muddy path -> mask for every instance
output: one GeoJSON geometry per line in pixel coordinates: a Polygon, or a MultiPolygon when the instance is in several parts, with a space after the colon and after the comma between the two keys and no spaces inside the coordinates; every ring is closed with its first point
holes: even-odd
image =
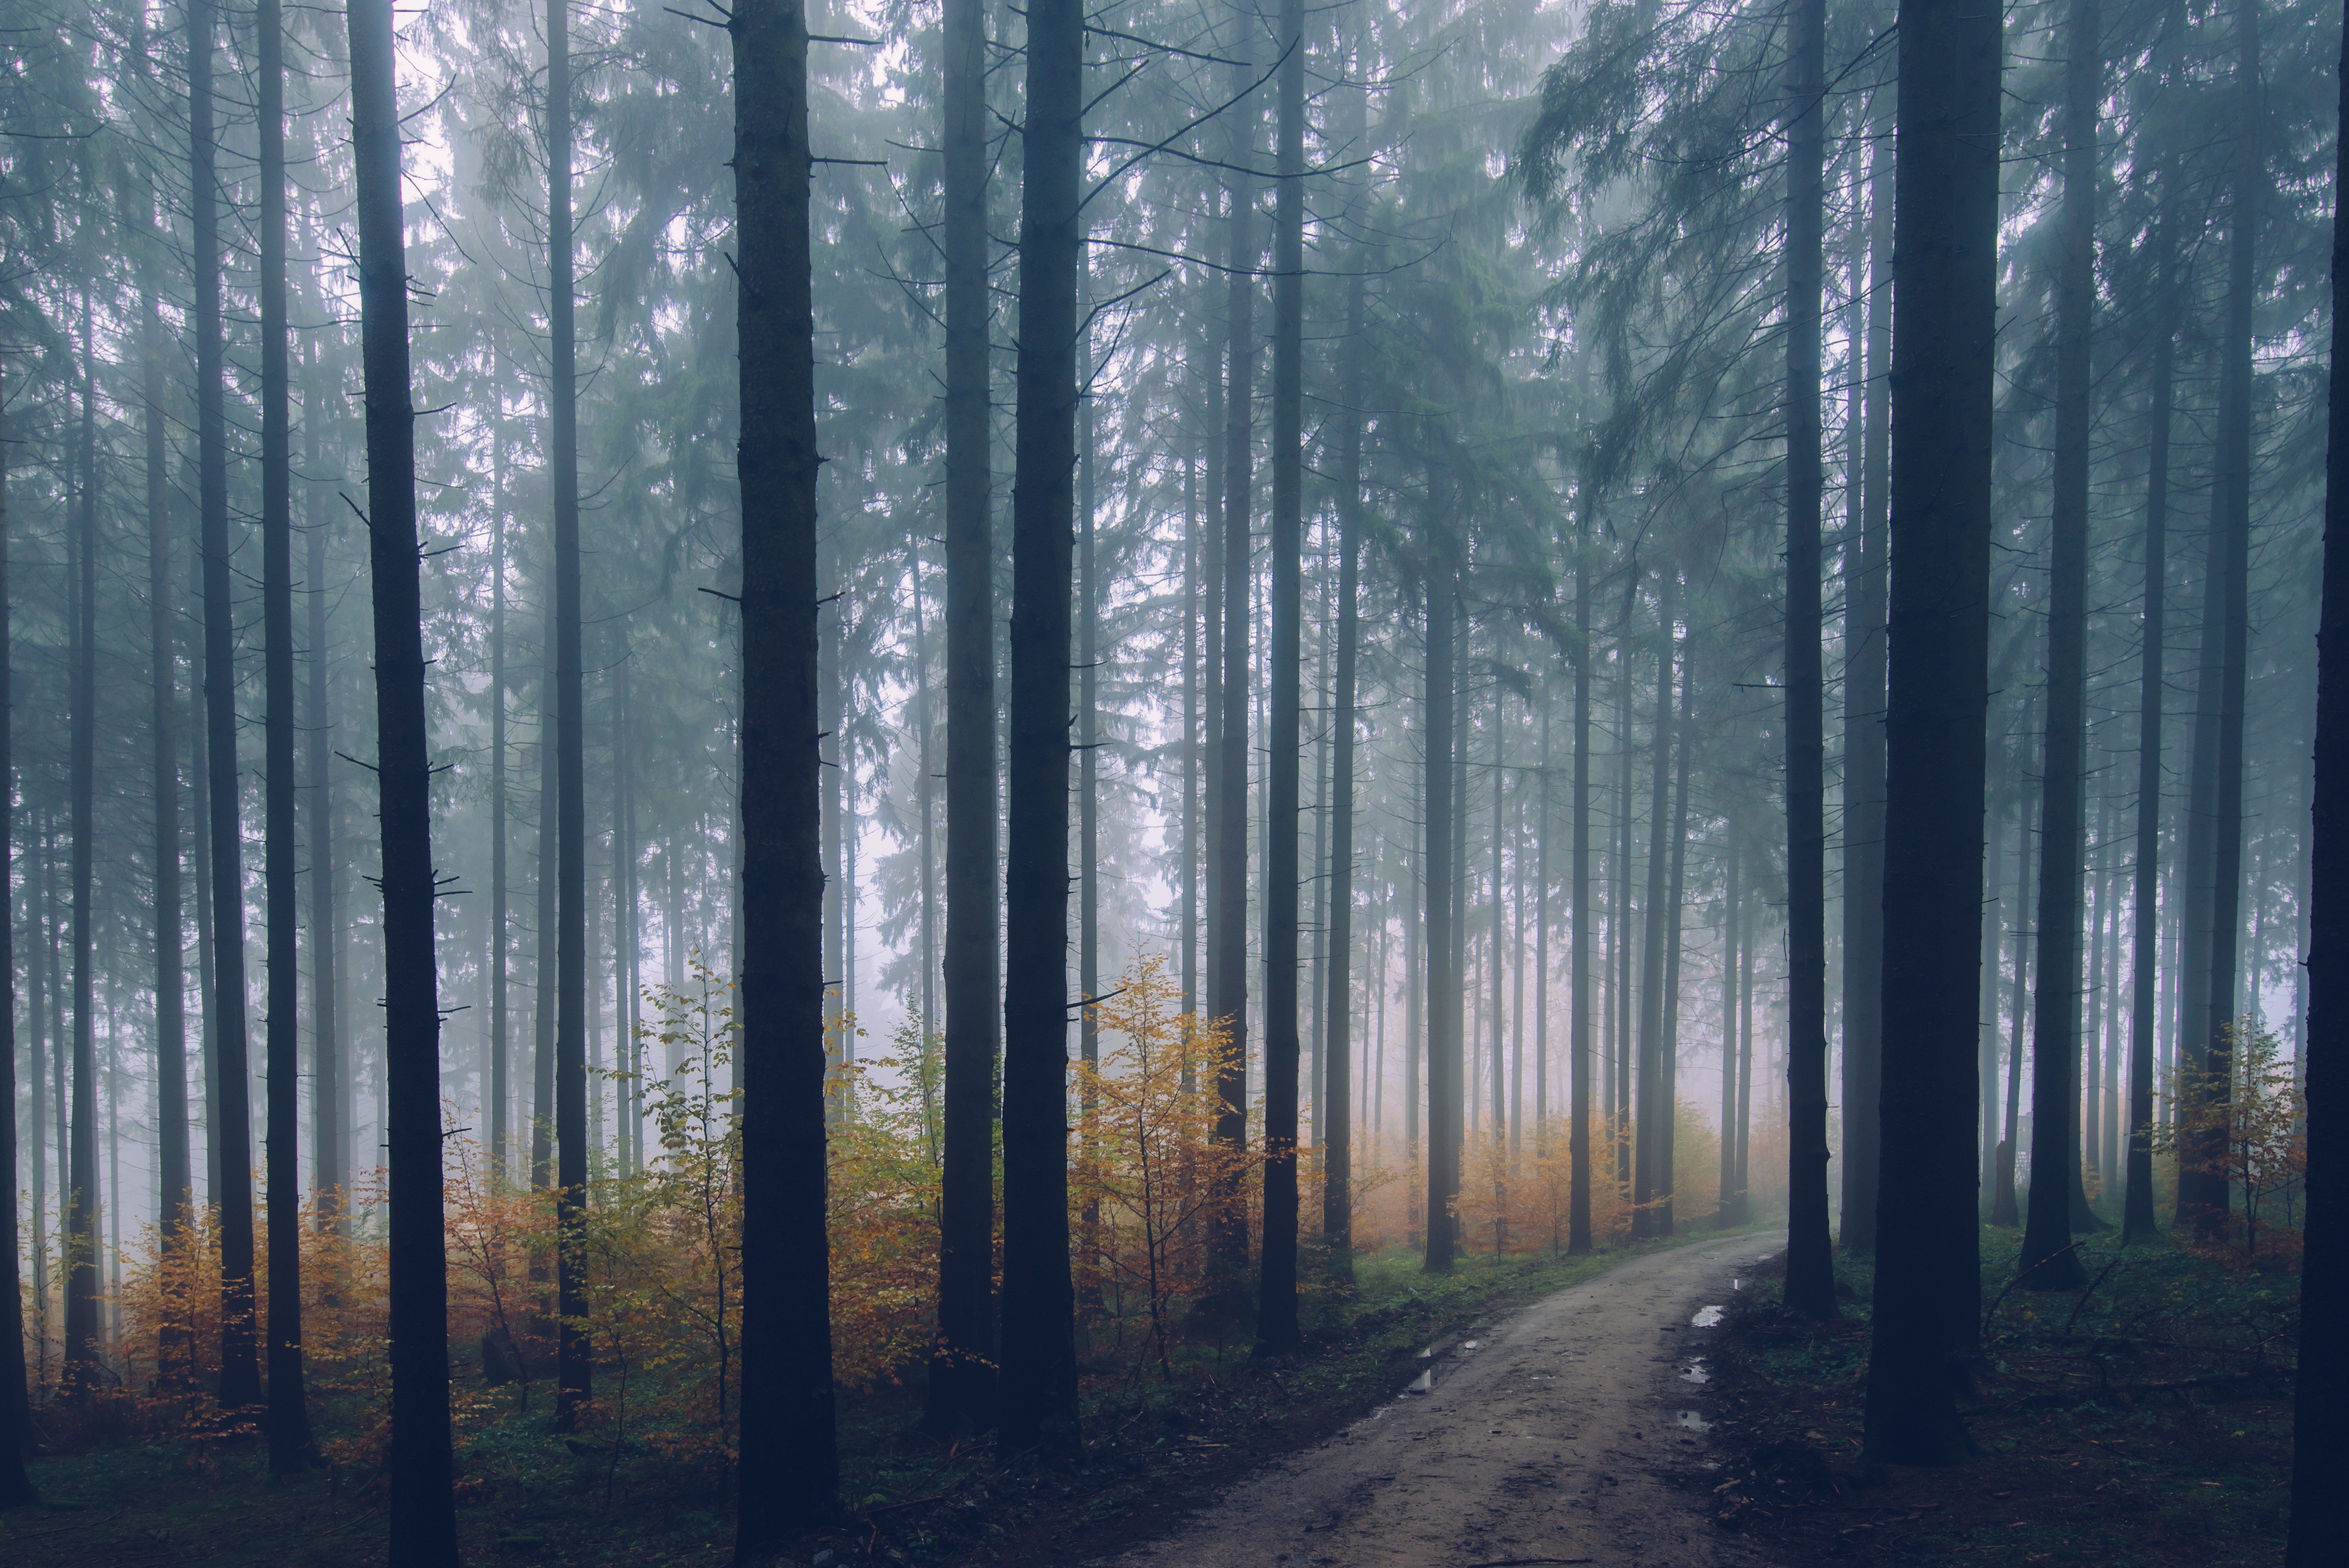
{"type": "Polygon", "coordinates": [[[1497,1568],[1504,1564],[1640,1565],[1643,1568],[1758,1564],[1765,1561],[1751,1545],[1718,1531],[1699,1510],[1702,1490],[1672,1482],[1704,1463],[1706,1398],[1689,1369],[1705,1352],[1706,1330],[1692,1320],[1727,1297],[1740,1271],[1783,1250],[1780,1235],[1735,1236],[1643,1257],[1537,1303],[1429,1358],[1425,1391],[1408,1393],[1328,1440],[1286,1459],[1223,1494],[1164,1539],[1105,1561],[1115,1568],[1497,1568]]]}

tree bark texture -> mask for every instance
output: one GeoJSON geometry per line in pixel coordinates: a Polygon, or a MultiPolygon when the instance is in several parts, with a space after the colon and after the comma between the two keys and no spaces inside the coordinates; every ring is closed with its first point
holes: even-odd
{"type": "Polygon", "coordinates": [[[392,1404],[389,1474],[390,1563],[397,1568],[452,1568],[458,1560],[454,1511],[443,1217],[438,996],[433,924],[435,891],[415,469],[394,31],[391,0],[351,0],[348,8],[365,389],[369,541],[378,729],[389,1185],[389,1317],[392,1404]]]}
{"type": "Polygon", "coordinates": [[[251,1132],[239,792],[237,776],[233,579],[229,535],[226,418],[222,378],[221,248],[213,97],[215,9],[212,0],[192,0],[188,8],[191,174],[192,321],[197,376],[199,512],[201,528],[209,861],[212,933],[212,1055],[218,1105],[207,1132],[218,1150],[216,1181],[207,1195],[220,1211],[222,1295],[220,1402],[233,1409],[259,1405],[262,1396],[255,1333],[251,1189],[251,1132]]]}
{"type": "Polygon", "coordinates": [[[1074,0],[1044,0],[1029,8],[1028,84],[1019,282],[1020,315],[1017,363],[1006,903],[1008,985],[1005,993],[1003,1289],[999,1452],[1071,1458],[1079,1447],[1067,1157],[1070,666],[1077,398],[1078,280],[1083,235],[1081,206],[1084,65],[1082,12],[1074,0]]]}
{"type": "Polygon", "coordinates": [[[739,455],[742,498],[741,904],[742,1393],[736,1561],[748,1565],[773,1556],[794,1530],[836,1513],[838,1480],[829,1288],[818,678],[817,473],[810,232],[807,26],[801,0],[744,0],[732,10],[741,419],[739,455]]]}
{"type": "Polygon", "coordinates": [[[292,1474],[305,1465],[310,1448],[302,1353],[302,1175],[299,1154],[298,855],[295,836],[295,696],[292,595],[291,416],[285,263],[283,30],[279,0],[261,0],[257,8],[261,213],[259,239],[262,372],[262,515],[264,686],[264,878],[266,986],[265,1202],[269,1274],[267,1373],[269,1462],[273,1474],[292,1474]]]}
{"type": "Polygon", "coordinates": [[[1263,1233],[1257,1344],[1260,1355],[1287,1355],[1301,1347],[1297,1300],[1299,1131],[1299,850],[1303,509],[1303,145],[1305,98],[1304,0],[1280,0],[1276,212],[1274,229],[1274,387],[1271,438],[1270,597],[1267,755],[1268,828],[1262,868],[1266,1083],[1263,1233]]]}
{"type": "MultiPolygon", "coordinates": [[[[2305,1099],[2307,1217],[2301,1279],[2303,1322],[2336,1325],[2349,1307],[2349,1054],[2344,1054],[2344,1029],[2349,1026],[2349,397],[2344,397],[2340,370],[2349,338],[2342,277],[2349,254],[2349,224],[2336,228],[2333,256],[2333,379],[2329,411],[2323,557],[2318,642],[2318,695],[2312,798],[2305,1099]]],[[[2340,1399],[2349,1388],[2349,1349],[2335,1333],[2306,1335],[2298,1355],[2292,1505],[2285,1556],[2286,1568],[2317,1568],[2338,1553],[2337,1490],[2349,1456],[2349,1432],[2337,1418],[2340,1399]]],[[[2335,207],[2349,181],[2349,140],[2336,148],[2335,207]]],[[[2349,123],[2349,33],[2345,33],[2339,88],[2344,123],[2349,123]]]]}
{"type": "Polygon", "coordinates": [[[1886,882],[1883,1007],[1905,1025],[1885,1042],[1882,1095],[1883,1146],[1905,1150],[1882,1169],[1865,1438],[1870,1458],[1889,1463],[1954,1463],[1971,1448],[1954,1409],[1959,1362],[1974,1336],[1980,1294],[1976,1198],[1974,1028],[1982,917],[2002,15],[1962,0],[1903,0],[1899,15],[1887,740],[1886,863],[1902,870],[1886,882]]]}
{"type": "Polygon", "coordinates": [[[1836,1315],[1827,1195],[1826,967],[1824,679],[1822,656],[1821,451],[1821,304],[1823,264],[1826,0],[1797,0],[1793,15],[1788,93],[1794,114],[1788,135],[1787,261],[1787,521],[1785,623],[1789,1098],[1788,1244],[1785,1299],[1789,1311],[1816,1319],[1836,1315]]]}
{"type": "Polygon", "coordinates": [[[945,1049],[937,1347],[933,1351],[924,1426],[936,1437],[992,1420],[995,1350],[992,1293],[995,1082],[1000,1025],[993,554],[990,519],[986,40],[983,0],[945,0],[944,160],[945,195],[942,247],[946,268],[947,847],[944,965],[945,1049]]]}
{"type": "Polygon", "coordinates": [[[1871,1255],[1874,1250],[1880,1155],[1878,1127],[1882,1031],[1882,926],[1886,659],[1889,385],[1892,212],[1889,147],[1879,139],[1869,166],[1860,514],[1855,564],[1847,567],[1844,746],[1843,1083],[1840,1243],[1848,1254],[1871,1255]]]}
{"type": "Polygon", "coordinates": [[[2056,391],[2047,657],[2048,722],[2044,751],[2034,994],[2032,1175],[2020,1266],[2027,1288],[2076,1291],[2085,1278],[2071,1239],[2071,1191],[2079,1160],[2075,1088],[2081,1044],[2085,775],[2092,333],[2094,314],[2096,119],[2101,86],[2098,0],[2070,0],[2066,26],[2064,178],[2056,278],[2056,391]]]}

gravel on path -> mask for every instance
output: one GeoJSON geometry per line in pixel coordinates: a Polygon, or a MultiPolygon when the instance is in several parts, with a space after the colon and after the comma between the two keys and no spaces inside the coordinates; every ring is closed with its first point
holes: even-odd
{"type": "Polygon", "coordinates": [[[1753,1544],[1720,1532],[1700,1508],[1703,1490],[1672,1481],[1706,1464],[1706,1404],[1699,1360],[1706,1352],[1705,1307],[1725,1303],[1738,1273],[1784,1249],[1780,1233],[1733,1236],[1642,1256],[1525,1308],[1475,1338],[1435,1349],[1423,1392],[1407,1393],[1347,1429],[1223,1493],[1171,1534],[1111,1560],[1108,1568],[1508,1568],[1571,1563],[1604,1568],[1756,1568],[1768,1561],[1753,1544]]]}

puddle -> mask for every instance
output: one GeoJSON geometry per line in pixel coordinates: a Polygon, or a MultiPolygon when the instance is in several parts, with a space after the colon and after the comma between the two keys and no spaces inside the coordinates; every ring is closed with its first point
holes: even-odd
{"type": "Polygon", "coordinates": [[[1703,1358],[1699,1357],[1684,1369],[1681,1376],[1682,1379],[1694,1384],[1703,1384],[1710,1381],[1711,1373],[1704,1364],[1703,1358]]]}
{"type": "Polygon", "coordinates": [[[1461,1348],[1464,1351],[1475,1351],[1480,1348],[1481,1342],[1477,1340],[1466,1340],[1462,1343],[1461,1348]]]}
{"type": "Polygon", "coordinates": [[[1699,1411],[1683,1409],[1676,1413],[1676,1424],[1682,1429],[1699,1433],[1709,1432],[1713,1426],[1713,1422],[1703,1418],[1699,1411]]]}
{"type": "Polygon", "coordinates": [[[1433,1392],[1433,1372],[1432,1368],[1421,1373],[1407,1387],[1405,1392],[1424,1394],[1433,1392]]]}
{"type": "Polygon", "coordinates": [[[1691,1318],[1692,1326],[1702,1328],[1718,1326],[1723,1320],[1723,1309],[1721,1305],[1712,1305],[1702,1308],[1691,1318]]]}

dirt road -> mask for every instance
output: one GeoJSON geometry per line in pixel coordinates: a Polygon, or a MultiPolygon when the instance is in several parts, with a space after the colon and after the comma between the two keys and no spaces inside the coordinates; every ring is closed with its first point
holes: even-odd
{"type": "Polygon", "coordinates": [[[1427,1392],[1407,1394],[1362,1421],[1227,1492],[1171,1535],[1114,1559],[1115,1568],[1490,1568],[1504,1564],[1635,1565],[1640,1568],[1742,1568],[1765,1561],[1750,1546],[1716,1530],[1698,1511],[1697,1497],[1664,1478],[1703,1463],[1706,1399],[1689,1368],[1706,1350],[1702,1308],[1727,1300],[1737,1272],[1782,1250],[1782,1237],[1738,1236],[1640,1258],[1533,1305],[1431,1359],[1427,1392]]]}

